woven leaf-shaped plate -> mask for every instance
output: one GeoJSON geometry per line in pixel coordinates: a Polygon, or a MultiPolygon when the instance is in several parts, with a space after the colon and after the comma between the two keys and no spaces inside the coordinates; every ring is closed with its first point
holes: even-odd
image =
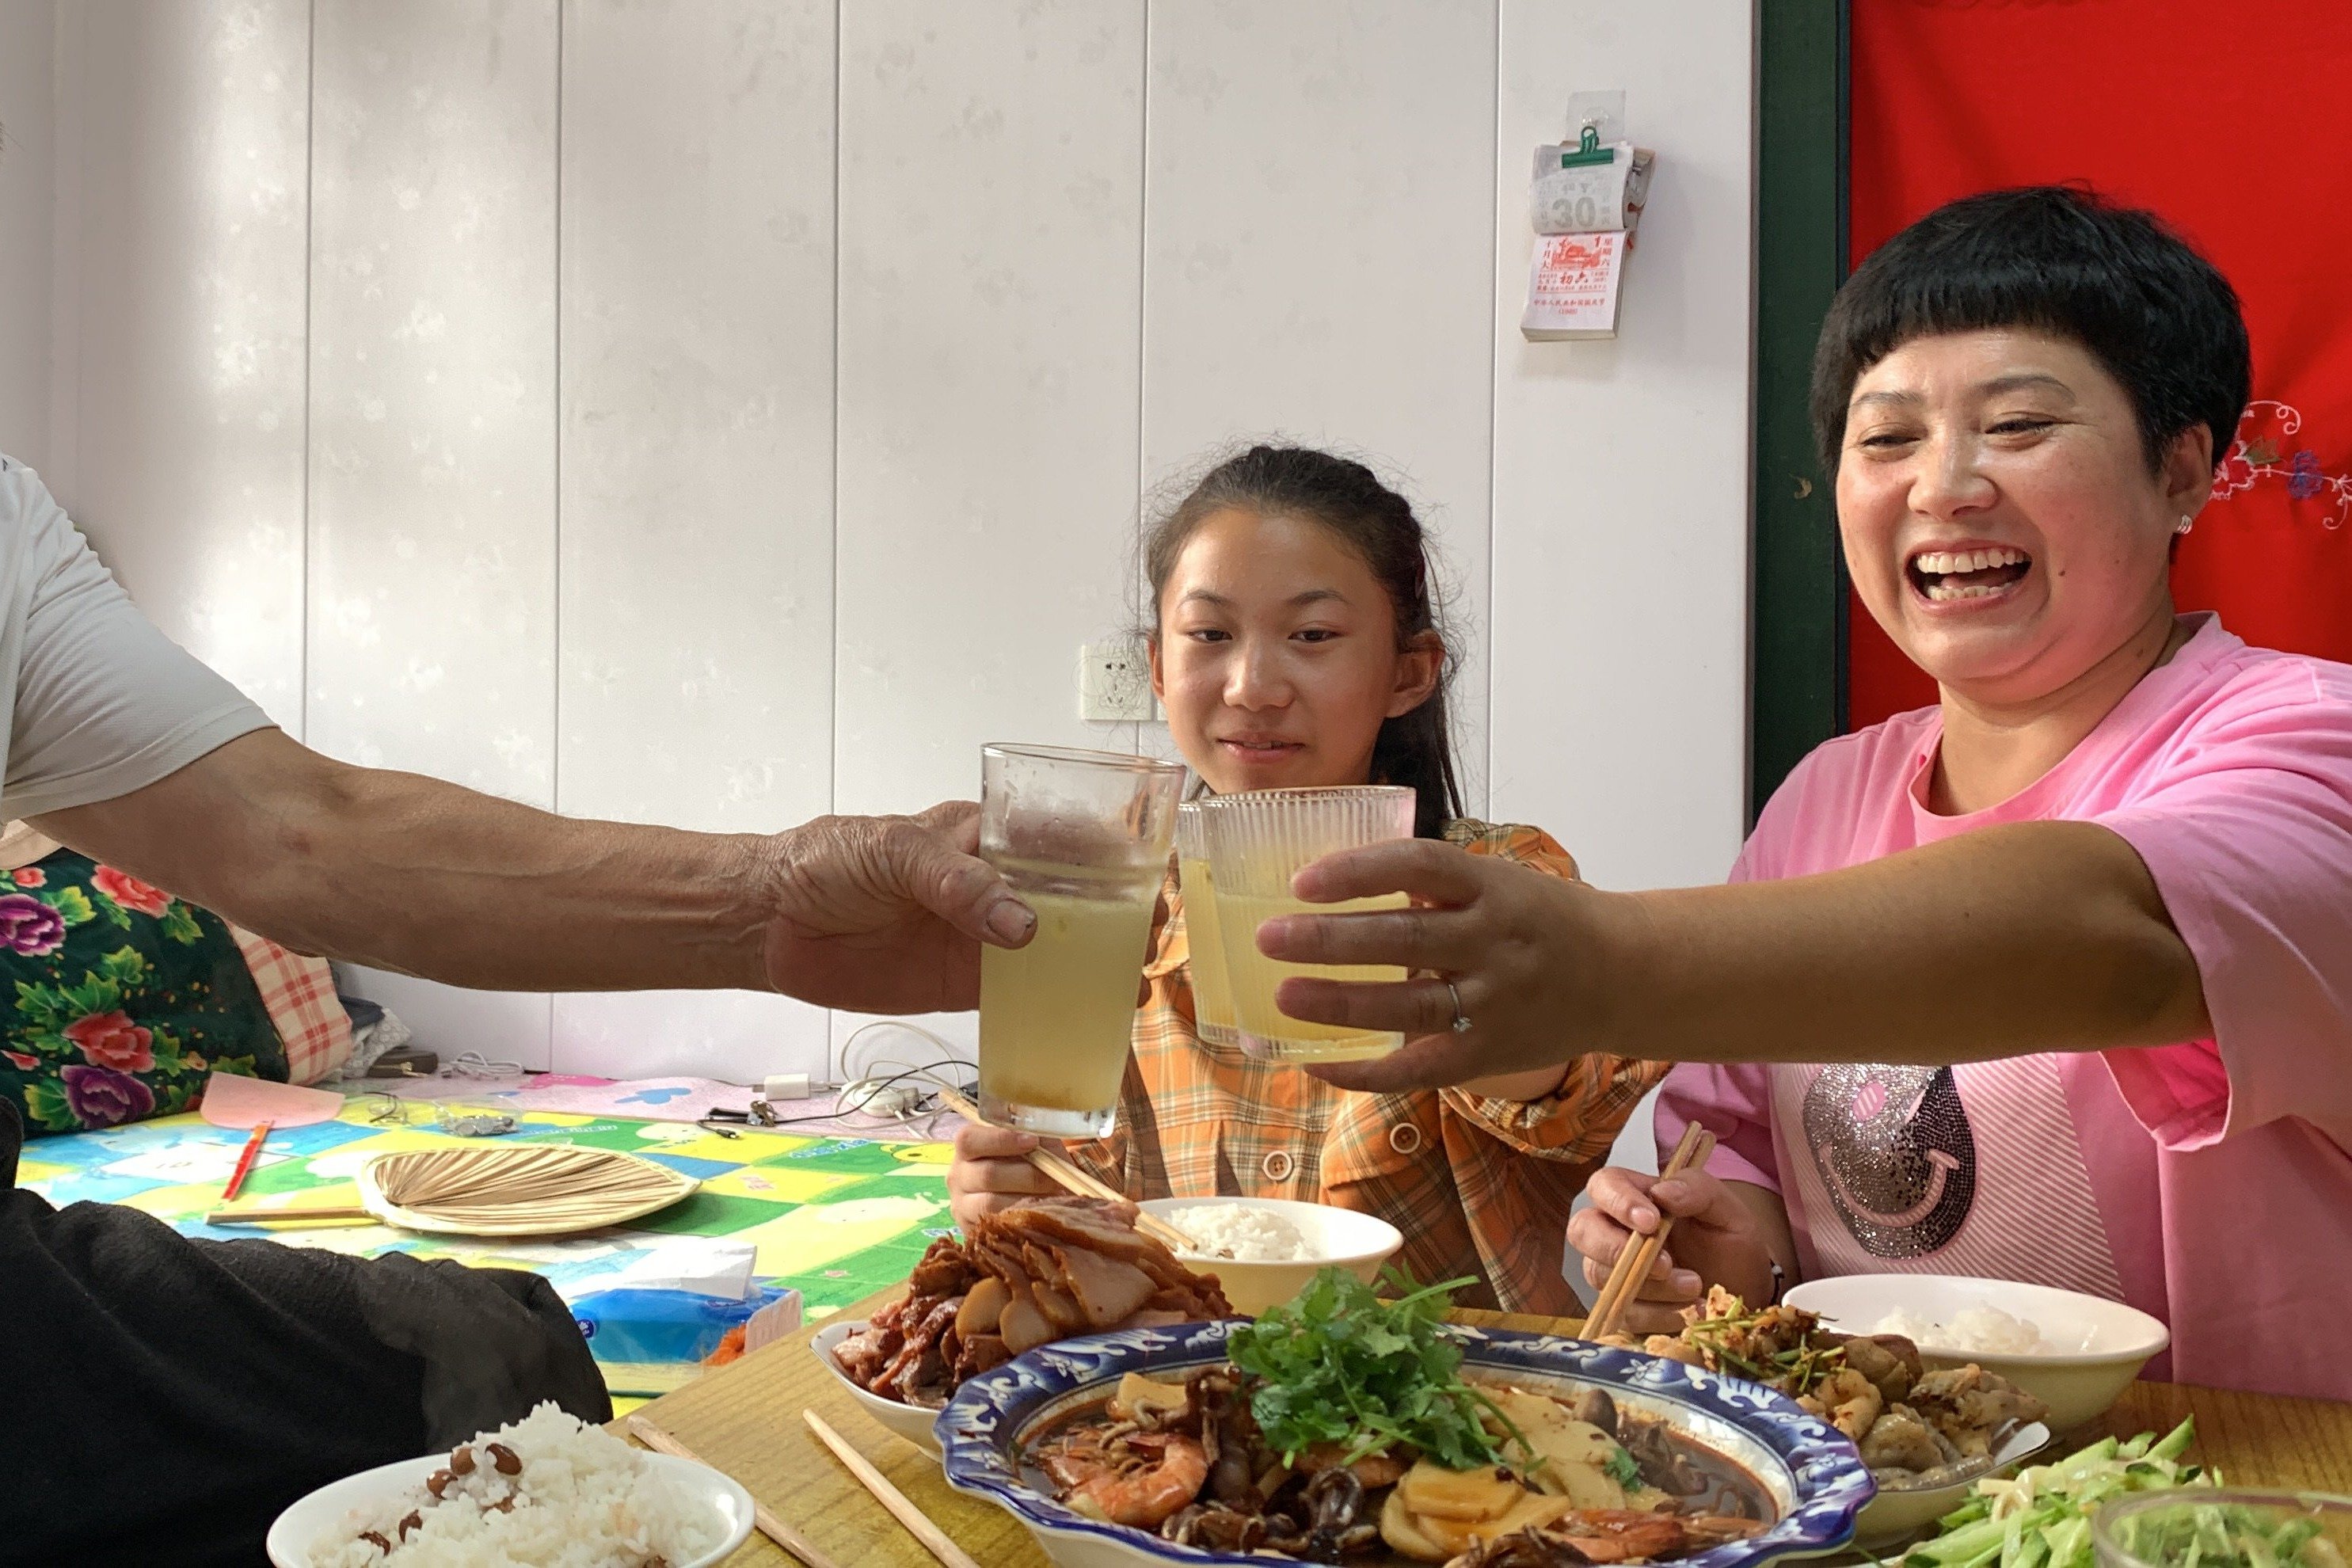
{"type": "Polygon", "coordinates": [[[481,1237],[561,1236],[607,1227],[656,1212],[689,1196],[700,1184],[670,1167],[629,1153],[569,1145],[500,1144],[394,1152],[377,1156],[362,1168],[356,1180],[362,1205],[385,1223],[413,1231],[481,1237]]]}

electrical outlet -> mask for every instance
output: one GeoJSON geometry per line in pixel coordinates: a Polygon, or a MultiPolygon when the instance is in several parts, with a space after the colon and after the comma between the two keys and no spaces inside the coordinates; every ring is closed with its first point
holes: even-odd
{"type": "Polygon", "coordinates": [[[1079,662],[1079,715],[1082,721],[1102,722],[1148,721],[1156,717],[1156,704],[1150,689],[1148,658],[1140,644],[1124,640],[1082,646],[1079,662]]]}

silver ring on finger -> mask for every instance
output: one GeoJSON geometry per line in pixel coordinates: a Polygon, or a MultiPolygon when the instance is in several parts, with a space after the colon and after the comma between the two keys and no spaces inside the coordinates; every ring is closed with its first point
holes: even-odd
{"type": "Polygon", "coordinates": [[[1450,998],[1452,1009],[1451,1030],[1457,1035],[1468,1032],[1474,1026],[1466,1015],[1457,988],[1454,983],[1449,980],[1444,982],[1450,998]]]}

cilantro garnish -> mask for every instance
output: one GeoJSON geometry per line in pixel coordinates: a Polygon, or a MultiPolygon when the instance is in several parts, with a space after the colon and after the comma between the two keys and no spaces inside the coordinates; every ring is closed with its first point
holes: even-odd
{"type": "Polygon", "coordinates": [[[1230,1335],[1225,1348],[1235,1367],[1259,1380],[1251,1406],[1265,1439],[1287,1462],[1319,1442],[1342,1446],[1346,1463],[1405,1443],[1449,1469],[1465,1470],[1504,1463],[1502,1453],[1481,1422],[1481,1414],[1502,1412],[1456,1374],[1464,1355],[1460,1345],[1438,1331],[1453,1290],[1475,1280],[1465,1278],[1419,1289],[1406,1275],[1391,1270],[1386,1282],[1402,1299],[1382,1304],[1370,1286],[1339,1268],[1323,1268],[1298,1296],[1230,1335]]]}
{"type": "Polygon", "coordinates": [[[1615,1447],[1604,1467],[1606,1473],[1622,1488],[1630,1492],[1640,1489],[1643,1483],[1638,1464],[1631,1453],[1621,1445],[1615,1447]]]}

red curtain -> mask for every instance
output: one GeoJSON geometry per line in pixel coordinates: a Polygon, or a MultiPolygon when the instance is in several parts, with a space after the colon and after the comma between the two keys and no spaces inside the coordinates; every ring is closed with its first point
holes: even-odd
{"type": "MultiPolygon", "coordinates": [[[[2010,184],[2086,181],[2106,195],[2158,212],[2219,265],[2242,296],[2253,346],[2253,396],[2216,494],[2179,553],[2174,585],[2183,609],[2213,608],[2246,641],[2352,662],[2352,4],[2329,0],[1851,0],[1850,235],[1854,263],[1914,218],[1956,196],[2010,184]]],[[[1857,601],[1851,606],[1849,714],[1854,728],[1935,700],[1934,685],[1887,640],[1857,601]]]]}

